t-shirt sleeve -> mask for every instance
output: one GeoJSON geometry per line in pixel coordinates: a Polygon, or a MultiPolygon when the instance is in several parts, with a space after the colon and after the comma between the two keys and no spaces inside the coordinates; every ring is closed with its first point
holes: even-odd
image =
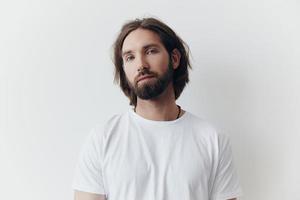
{"type": "Polygon", "coordinates": [[[236,198],[242,195],[242,191],[234,164],[230,142],[228,136],[224,135],[219,135],[218,138],[218,160],[213,183],[211,196],[210,200],[226,200],[234,198],[236,198]]]}
{"type": "Polygon", "coordinates": [[[78,161],[75,170],[75,172],[72,184],[72,189],[91,193],[100,194],[105,194],[104,183],[103,185],[102,166],[102,151],[101,138],[102,134],[99,134],[99,129],[94,128],[91,131],[83,145],[82,145],[78,161]]]}

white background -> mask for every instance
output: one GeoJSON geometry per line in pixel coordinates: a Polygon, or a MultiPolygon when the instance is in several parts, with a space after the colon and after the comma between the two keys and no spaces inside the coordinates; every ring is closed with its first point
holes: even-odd
{"type": "Polygon", "coordinates": [[[191,48],[193,69],[190,73],[191,82],[184,91],[177,103],[187,110],[206,118],[230,136],[233,150],[244,193],[243,200],[300,200],[300,76],[300,2],[295,0],[254,0],[250,1],[232,0],[224,1],[210,0],[188,1],[89,1],[1,1],[0,6],[0,199],[53,200],[73,199],[71,184],[74,169],[80,148],[89,131],[98,122],[106,119],[113,114],[125,111],[129,108],[128,101],[117,85],[113,84],[113,65],[111,59],[111,46],[122,24],[127,20],[145,16],[158,17],[175,30],[187,43],[191,48]]]}

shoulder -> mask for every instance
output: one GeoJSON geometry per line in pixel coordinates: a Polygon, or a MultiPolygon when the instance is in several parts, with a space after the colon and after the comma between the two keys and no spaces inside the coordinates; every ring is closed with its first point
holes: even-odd
{"type": "Polygon", "coordinates": [[[218,132],[216,126],[208,120],[202,117],[200,117],[192,113],[187,111],[188,118],[187,123],[188,126],[197,133],[200,134],[200,133],[209,136],[213,136],[217,134],[218,134],[218,132]]]}
{"type": "Polygon", "coordinates": [[[114,114],[112,115],[108,118],[106,120],[100,121],[93,127],[92,131],[94,136],[99,138],[100,137],[104,137],[111,132],[112,132],[122,126],[122,125],[126,120],[126,113],[117,113],[119,114],[114,114]]]}
{"type": "Polygon", "coordinates": [[[229,138],[227,134],[216,125],[207,119],[203,118],[205,117],[200,117],[190,112],[187,112],[188,115],[187,126],[197,137],[205,138],[207,140],[213,143],[218,146],[220,145],[224,145],[228,144],[229,140],[229,138]]]}

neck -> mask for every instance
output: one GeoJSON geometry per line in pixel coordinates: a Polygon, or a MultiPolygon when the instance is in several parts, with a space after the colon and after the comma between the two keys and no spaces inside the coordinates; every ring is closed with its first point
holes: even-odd
{"type": "Polygon", "coordinates": [[[138,98],[137,101],[137,105],[135,109],[136,113],[144,118],[151,120],[160,121],[169,121],[174,120],[181,116],[181,115],[185,112],[181,111],[179,116],[178,117],[179,110],[177,105],[176,105],[174,92],[173,88],[170,84],[163,93],[159,96],[153,99],[149,100],[143,100],[138,98]]]}

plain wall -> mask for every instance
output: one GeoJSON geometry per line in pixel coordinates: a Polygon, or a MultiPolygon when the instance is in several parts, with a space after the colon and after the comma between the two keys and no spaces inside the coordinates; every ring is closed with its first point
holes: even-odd
{"type": "Polygon", "coordinates": [[[209,120],[222,131],[230,135],[234,156],[244,193],[243,200],[300,200],[300,89],[300,36],[300,8],[299,1],[282,0],[224,1],[209,0],[189,1],[79,1],[20,1],[1,1],[0,6],[0,172],[0,198],[10,200],[23,199],[34,200],[73,199],[71,183],[80,148],[92,127],[114,114],[126,111],[129,107],[128,101],[117,85],[113,85],[113,65],[111,59],[111,46],[122,24],[127,20],[145,16],[158,17],[174,29],[191,48],[193,69],[190,73],[190,82],[177,102],[184,109],[209,120]]]}

